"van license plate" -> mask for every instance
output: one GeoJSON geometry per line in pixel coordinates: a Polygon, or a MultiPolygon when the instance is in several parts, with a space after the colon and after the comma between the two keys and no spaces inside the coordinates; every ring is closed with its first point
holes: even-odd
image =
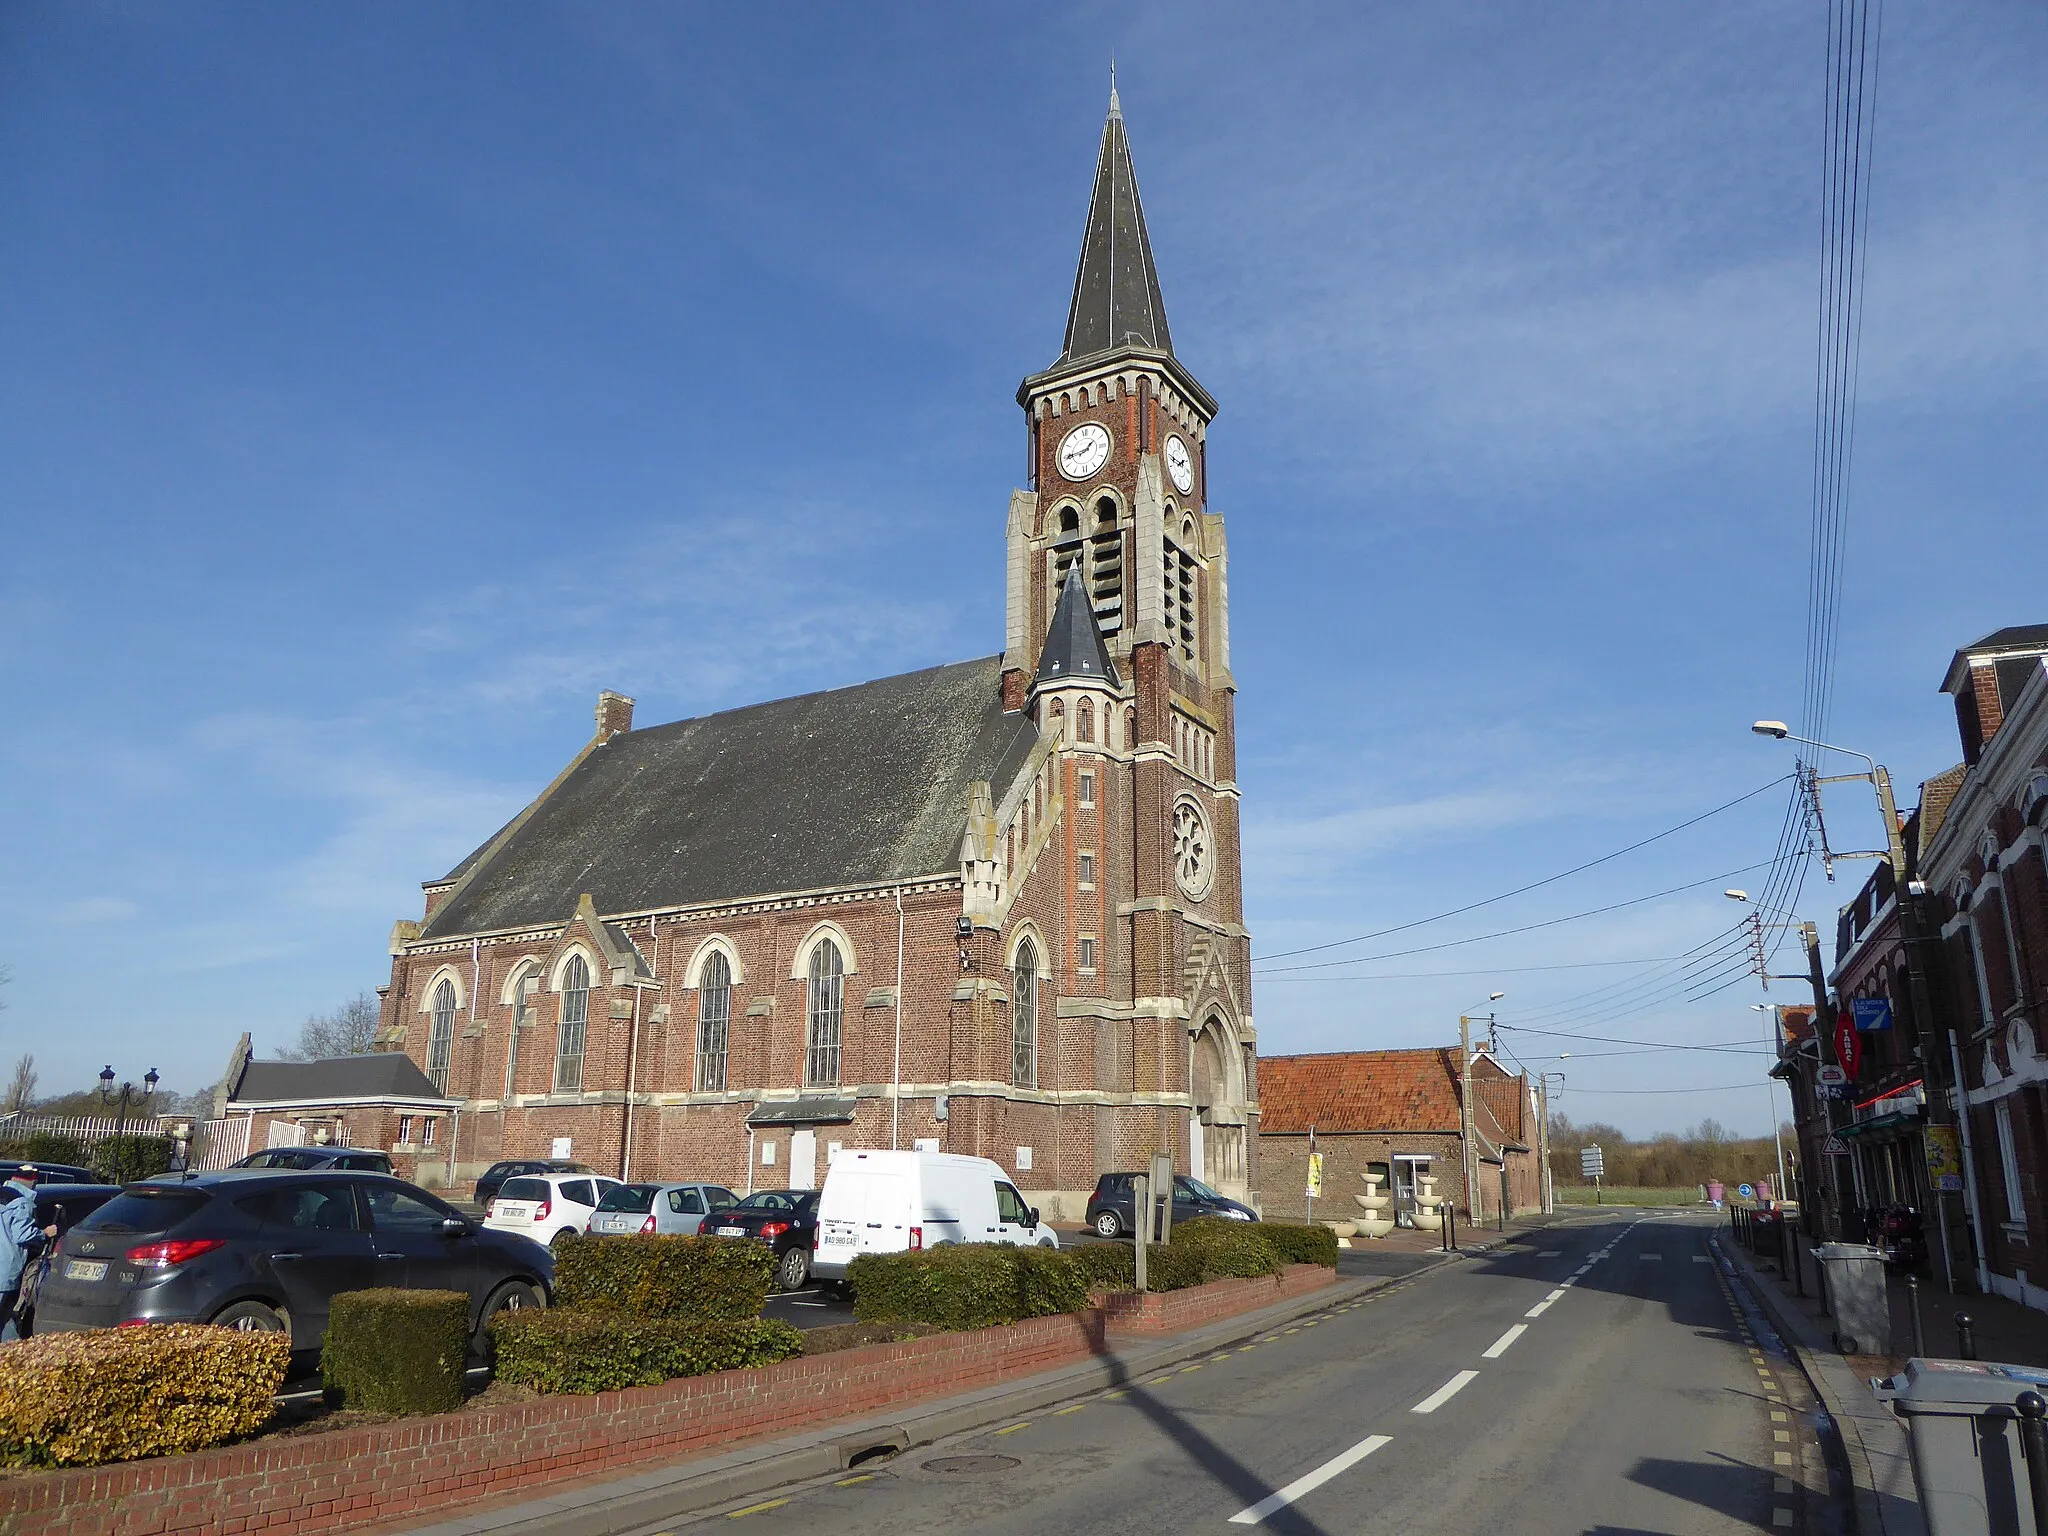
{"type": "Polygon", "coordinates": [[[857,1240],[858,1229],[856,1222],[833,1220],[823,1223],[823,1244],[831,1246],[853,1246],[857,1240]]]}
{"type": "Polygon", "coordinates": [[[65,1269],[66,1279],[88,1282],[95,1282],[104,1278],[109,1266],[106,1260],[94,1260],[72,1259],[67,1262],[65,1269]]]}

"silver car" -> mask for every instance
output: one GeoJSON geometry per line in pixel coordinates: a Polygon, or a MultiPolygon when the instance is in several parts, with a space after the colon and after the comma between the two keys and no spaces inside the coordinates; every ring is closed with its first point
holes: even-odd
{"type": "Polygon", "coordinates": [[[606,1235],[633,1234],[698,1235],[707,1216],[736,1204],[739,1197],[725,1187],[702,1183],[631,1183],[608,1189],[588,1222],[587,1232],[606,1235]]]}

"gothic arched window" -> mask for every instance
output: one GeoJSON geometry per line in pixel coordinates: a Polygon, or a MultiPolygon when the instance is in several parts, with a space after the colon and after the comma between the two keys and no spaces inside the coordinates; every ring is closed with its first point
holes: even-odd
{"type": "Polygon", "coordinates": [[[1027,938],[1019,943],[1014,969],[1015,991],[1012,1014],[1013,1028],[1013,1085],[1034,1089],[1037,1085],[1038,973],[1036,950],[1031,940],[1027,938]]]}
{"type": "Polygon", "coordinates": [[[844,966],[839,949],[829,938],[819,942],[811,954],[807,992],[807,1040],[805,1066],[805,1086],[836,1086],[840,1075],[844,966]]]}
{"type": "Polygon", "coordinates": [[[571,956],[562,973],[560,1010],[554,1087],[557,1092],[580,1092],[582,1088],[590,989],[590,971],[581,954],[571,956]]]}
{"type": "Polygon", "coordinates": [[[724,954],[714,952],[703,966],[698,989],[699,1015],[695,1083],[697,1090],[721,1090],[726,1089],[731,995],[731,971],[724,954]]]}
{"type": "Polygon", "coordinates": [[[439,1092],[446,1094],[450,1072],[456,1001],[453,981],[444,977],[435,990],[432,1000],[432,1013],[428,1045],[427,1072],[439,1092]]]}
{"type": "Polygon", "coordinates": [[[1103,496],[1097,503],[1088,548],[1088,573],[1089,593],[1097,621],[1105,636],[1114,635],[1123,627],[1123,540],[1117,504],[1113,497],[1103,496]]]}
{"type": "Polygon", "coordinates": [[[1091,704],[1084,700],[1077,705],[1076,740],[1083,743],[1092,743],[1094,739],[1094,712],[1091,704]]]}
{"type": "Polygon", "coordinates": [[[1127,707],[1125,714],[1125,738],[1124,745],[1127,750],[1134,750],[1138,744],[1138,725],[1135,707],[1127,707]]]}

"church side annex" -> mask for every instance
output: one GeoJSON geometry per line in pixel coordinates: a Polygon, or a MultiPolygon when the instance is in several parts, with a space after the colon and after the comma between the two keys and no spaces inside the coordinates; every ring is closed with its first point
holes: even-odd
{"type": "Polygon", "coordinates": [[[1033,475],[1009,500],[1005,648],[1000,655],[637,730],[629,697],[601,694],[593,738],[519,816],[426,891],[424,916],[394,928],[378,1048],[406,1052],[458,1109],[413,1164],[422,1180],[463,1185],[498,1158],[566,1155],[623,1178],[704,1178],[742,1189],[815,1186],[840,1147],[925,1147],[993,1158],[1051,1218],[1078,1219],[1099,1171],[1140,1167],[1156,1146],[1229,1195],[1257,1191],[1256,1060],[1243,915],[1224,519],[1207,509],[1205,445],[1216,404],[1174,354],[1121,113],[1112,91],[1061,354],[1019,387],[1033,475]]]}

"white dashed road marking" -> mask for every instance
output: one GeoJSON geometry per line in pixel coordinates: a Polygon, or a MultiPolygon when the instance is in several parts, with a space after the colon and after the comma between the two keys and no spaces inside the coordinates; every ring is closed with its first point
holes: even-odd
{"type": "Polygon", "coordinates": [[[1411,1411],[1421,1414],[1433,1413],[1479,1375],[1477,1370],[1465,1370],[1456,1374],[1445,1385],[1416,1405],[1411,1411]]]}
{"type": "Polygon", "coordinates": [[[1372,1435],[1264,1499],[1232,1516],[1229,1523],[1244,1525],[1255,1525],[1350,1468],[1390,1442],[1391,1436],[1372,1435]]]}
{"type": "Polygon", "coordinates": [[[1527,1329],[1527,1323],[1519,1323],[1512,1326],[1484,1352],[1482,1358],[1489,1359],[1497,1359],[1505,1353],[1527,1329]]]}

